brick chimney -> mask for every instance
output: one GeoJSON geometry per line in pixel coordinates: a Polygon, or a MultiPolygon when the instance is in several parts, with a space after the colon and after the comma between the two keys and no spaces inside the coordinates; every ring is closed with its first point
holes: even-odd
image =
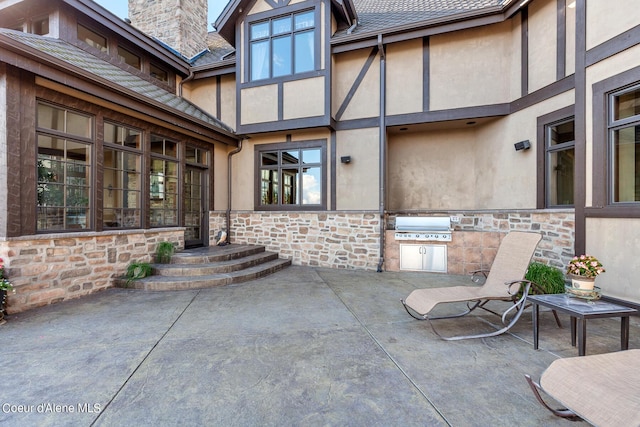
{"type": "Polygon", "coordinates": [[[146,34],[160,40],[179,52],[186,58],[191,58],[200,53],[207,48],[208,0],[128,0],[129,18],[135,27],[146,34]]]}

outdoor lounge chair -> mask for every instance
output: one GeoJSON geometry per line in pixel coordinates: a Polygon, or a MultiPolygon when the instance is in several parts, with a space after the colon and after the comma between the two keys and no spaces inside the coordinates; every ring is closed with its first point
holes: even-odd
{"type": "Polygon", "coordinates": [[[596,426],[605,427],[640,426],[640,354],[640,348],[611,353],[559,359],[555,360],[542,374],[539,384],[534,382],[529,375],[525,376],[538,401],[557,416],[572,419],[580,418],[596,426]],[[567,408],[568,409],[553,409],[541,398],[540,390],[567,408]]]}
{"type": "Polygon", "coordinates": [[[490,270],[482,286],[462,286],[418,289],[411,292],[407,298],[402,301],[408,313],[413,317],[420,320],[428,320],[435,333],[440,337],[446,340],[455,340],[495,336],[503,333],[510,329],[519,319],[525,308],[526,298],[532,283],[524,278],[534,252],[541,238],[541,234],[526,232],[511,232],[503,238],[490,270]],[[432,320],[465,316],[477,308],[482,308],[493,313],[498,314],[484,307],[491,300],[513,301],[512,305],[501,315],[502,321],[506,326],[493,332],[475,335],[444,337],[434,327],[432,320]],[[455,302],[467,302],[467,310],[460,314],[436,317],[429,314],[437,304],[455,302]],[[509,321],[508,319],[511,312],[515,312],[509,321]]]}

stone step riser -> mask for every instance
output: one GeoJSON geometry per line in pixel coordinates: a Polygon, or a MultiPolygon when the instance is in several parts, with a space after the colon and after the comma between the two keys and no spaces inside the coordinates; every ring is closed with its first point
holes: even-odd
{"type": "Polygon", "coordinates": [[[234,259],[231,263],[227,262],[221,263],[204,263],[200,265],[194,264],[177,264],[161,265],[154,267],[153,274],[160,276],[175,276],[188,277],[210,275],[222,273],[227,273],[240,270],[258,265],[262,263],[278,259],[277,253],[268,253],[264,252],[258,256],[247,257],[234,259]]]}
{"type": "Polygon", "coordinates": [[[278,260],[276,263],[272,262],[268,264],[264,264],[262,268],[255,267],[243,274],[243,272],[237,272],[233,275],[229,274],[220,274],[213,276],[207,276],[197,277],[190,280],[160,281],[154,280],[154,276],[127,284],[123,282],[118,286],[133,289],[137,289],[153,291],[165,291],[186,290],[201,289],[227,285],[235,283],[239,283],[263,277],[276,272],[285,268],[291,264],[291,260],[278,260]]]}
{"type": "Polygon", "coordinates": [[[154,266],[153,275],[143,279],[128,282],[124,279],[116,280],[116,286],[126,288],[156,291],[163,291],[199,289],[221,286],[252,280],[269,275],[291,265],[291,259],[279,259],[278,254],[266,252],[264,247],[254,246],[230,246],[222,248],[215,248],[181,252],[173,256],[170,264],[158,264],[154,266]]]}
{"type": "Polygon", "coordinates": [[[265,247],[255,247],[253,248],[246,249],[214,255],[203,255],[179,253],[174,255],[171,260],[171,264],[202,264],[231,261],[231,260],[238,259],[265,252],[265,247]]]}

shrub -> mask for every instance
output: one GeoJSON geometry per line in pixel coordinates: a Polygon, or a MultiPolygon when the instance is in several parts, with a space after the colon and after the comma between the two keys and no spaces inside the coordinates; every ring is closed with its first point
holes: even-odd
{"type": "Polygon", "coordinates": [[[166,264],[171,262],[171,258],[175,251],[175,247],[173,243],[164,241],[166,242],[161,242],[157,244],[155,258],[156,256],[156,262],[162,264],[166,264]]]}
{"type": "MultiPolygon", "coordinates": [[[[534,262],[529,265],[525,278],[538,285],[541,292],[549,294],[564,293],[565,289],[564,275],[562,271],[554,267],[537,262],[534,262]]],[[[535,293],[535,289],[531,292],[535,293]]]]}
{"type": "Polygon", "coordinates": [[[131,283],[132,281],[144,278],[150,276],[152,273],[152,268],[149,263],[141,262],[132,262],[127,268],[126,275],[127,281],[127,285],[131,283]]]}

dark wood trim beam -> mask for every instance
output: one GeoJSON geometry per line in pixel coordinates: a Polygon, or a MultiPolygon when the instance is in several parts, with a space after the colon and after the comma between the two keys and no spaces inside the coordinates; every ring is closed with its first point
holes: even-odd
{"type": "Polygon", "coordinates": [[[586,54],[585,66],[588,67],[608,58],[636,45],[640,44],[640,25],[626,31],[607,41],[589,50],[586,54]]]}
{"type": "Polygon", "coordinates": [[[510,113],[510,104],[509,103],[499,104],[460,108],[445,110],[431,111],[419,113],[413,113],[390,116],[386,118],[386,126],[393,126],[408,125],[422,123],[430,123],[455,120],[489,117],[505,116],[510,113]]]}
{"type": "Polygon", "coordinates": [[[559,80],[565,77],[566,73],[566,4],[566,0],[557,0],[557,38],[556,61],[556,79],[559,80]]]}
{"type": "Polygon", "coordinates": [[[221,88],[221,76],[217,74],[216,79],[216,119],[221,120],[222,99],[221,88]]]}
{"type": "Polygon", "coordinates": [[[425,112],[430,110],[430,41],[429,37],[424,37],[423,40],[423,93],[422,97],[423,103],[422,111],[425,112]]]}
{"type": "Polygon", "coordinates": [[[529,64],[528,39],[528,8],[526,7],[521,10],[521,96],[523,97],[528,94],[529,64]]]}
{"type": "Polygon", "coordinates": [[[336,132],[332,129],[329,142],[330,146],[329,151],[331,174],[330,203],[329,210],[335,211],[337,204],[337,139],[336,132]]]}
{"type": "Polygon", "coordinates": [[[575,88],[574,79],[574,75],[569,76],[564,78],[516,100],[511,103],[511,113],[513,113],[532,106],[543,101],[575,88]]]}
{"type": "Polygon", "coordinates": [[[574,202],[575,208],[575,238],[574,249],[577,254],[584,253],[586,244],[586,227],[585,214],[586,192],[586,170],[589,166],[586,162],[586,47],[586,0],[576,0],[576,34],[575,99],[575,178],[574,202]]]}
{"type": "Polygon", "coordinates": [[[378,51],[378,47],[376,45],[371,51],[368,57],[362,67],[358,75],[354,81],[350,89],[346,95],[343,101],[335,115],[335,120],[340,120],[340,119],[349,105],[367,74],[377,55],[378,51]]]}
{"type": "Polygon", "coordinates": [[[318,117],[294,119],[261,123],[240,125],[238,131],[237,129],[238,134],[247,135],[265,133],[286,131],[294,129],[325,128],[330,127],[330,121],[328,117],[324,116],[318,116],[318,117]]]}

